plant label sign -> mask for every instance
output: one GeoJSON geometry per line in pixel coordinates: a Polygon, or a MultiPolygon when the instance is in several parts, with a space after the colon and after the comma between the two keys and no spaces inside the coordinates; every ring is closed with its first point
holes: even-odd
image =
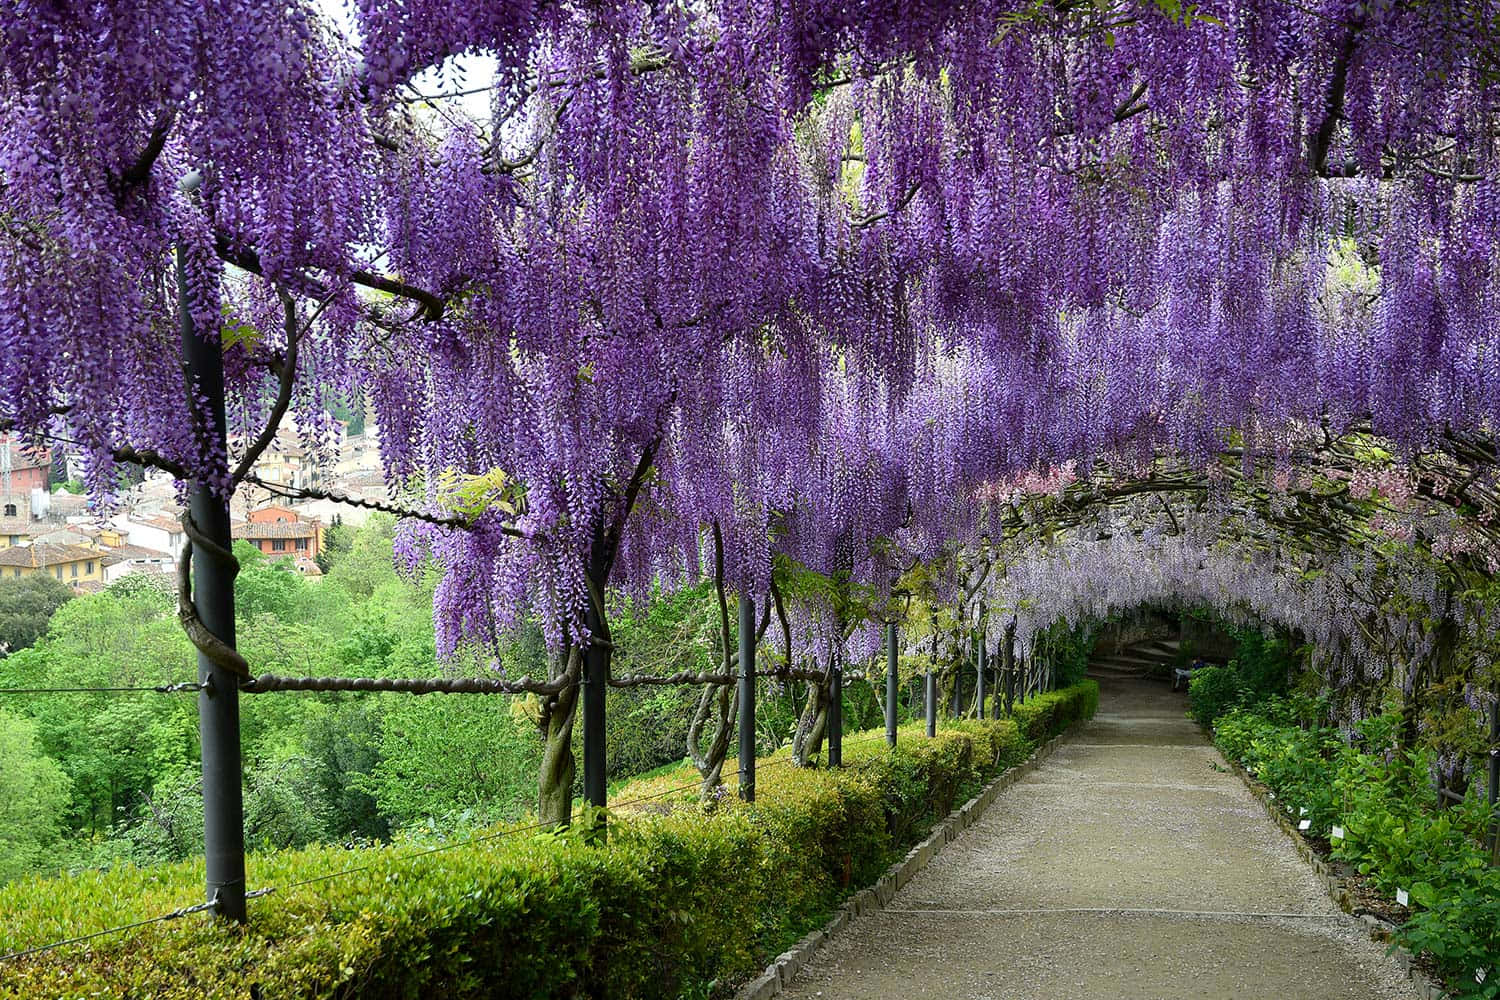
{"type": "Polygon", "coordinates": [[[1396,893],[1396,900],[1399,905],[1404,906],[1409,906],[1409,895],[1406,889],[1398,889],[1396,893]]]}
{"type": "Polygon", "coordinates": [[[1476,983],[1481,985],[1486,981],[1488,970],[1485,968],[1480,968],[1475,970],[1475,979],[1476,983]]]}
{"type": "Polygon", "coordinates": [[[1343,840],[1345,837],[1345,832],[1343,827],[1335,825],[1331,831],[1331,840],[1343,840]]]}
{"type": "Polygon", "coordinates": [[[1299,831],[1308,831],[1311,826],[1311,819],[1303,819],[1299,822],[1298,827],[1299,831]]]}

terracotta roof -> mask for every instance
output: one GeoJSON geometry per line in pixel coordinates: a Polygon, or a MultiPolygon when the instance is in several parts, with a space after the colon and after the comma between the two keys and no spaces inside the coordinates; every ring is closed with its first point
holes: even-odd
{"type": "Polygon", "coordinates": [[[131,544],[108,547],[108,553],[130,561],[151,559],[160,560],[174,561],[174,557],[169,552],[131,544]]]}
{"type": "MultiPolygon", "coordinates": [[[[264,523],[267,519],[264,515],[284,514],[295,519],[297,515],[290,507],[278,504],[268,504],[247,512],[247,520],[258,523],[264,523]]],[[[273,516],[270,520],[276,520],[273,516]]]]}
{"type": "Polygon", "coordinates": [[[54,517],[64,513],[81,513],[89,510],[90,498],[83,495],[76,495],[65,491],[61,491],[50,495],[49,502],[50,511],[54,517]]]}
{"type": "Polygon", "coordinates": [[[132,522],[138,525],[153,527],[171,533],[181,533],[183,529],[180,521],[161,515],[131,518],[132,522]]]}
{"type": "Polygon", "coordinates": [[[45,543],[37,543],[29,546],[16,546],[0,550],[0,565],[18,567],[39,568],[91,559],[100,559],[102,553],[81,546],[45,543]]]}
{"type": "Polygon", "coordinates": [[[98,533],[82,530],[80,526],[52,526],[50,530],[36,536],[36,543],[68,545],[87,545],[98,533]]]}
{"type": "MultiPolygon", "coordinates": [[[[36,468],[45,468],[51,466],[51,458],[50,449],[43,448],[36,449],[23,446],[20,441],[13,440],[9,442],[10,452],[10,463],[12,470],[17,471],[36,468]]],[[[0,440],[0,447],[4,446],[7,442],[0,440]]]]}
{"type": "Polygon", "coordinates": [[[270,539],[283,538],[310,538],[315,536],[319,527],[316,523],[300,521],[298,522],[265,522],[257,523],[251,522],[235,527],[232,533],[234,537],[247,539],[264,538],[270,539]]]}

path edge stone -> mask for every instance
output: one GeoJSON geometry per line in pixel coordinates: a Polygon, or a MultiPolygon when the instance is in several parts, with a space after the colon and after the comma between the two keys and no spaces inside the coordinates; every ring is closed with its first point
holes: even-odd
{"type": "Polygon", "coordinates": [[[768,1000],[789,987],[798,973],[831,938],[862,917],[884,909],[895,895],[949,843],[954,841],[983,815],[1001,793],[1026,776],[1048,757],[1087,720],[1074,723],[1061,733],[1041,745],[1025,760],[994,778],[976,795],[934,825],[926,838],[911,848],[903,858],[891,865],[873,885],[854,893],[822,928],[813,930],[776,958],[762,974],[736,991],[735,1000],[768,1000]]]}
{"type": "MultiPolygon", "coordinates": [[[[1238,762],[1225,757],[1210,735],[1210,747],[1218,758],[1225,763],[1262,807],[1272,821],[1292,843],[1298,855],[1313,871],[1331,901],[1352,920],[1358,920],[1373,941],[1388,944],[1393,925],[1368,914],[1353,915],[1354,900],[1348,888],[1306,840],[1268,788],[1257,780],[1238,762]]],[[[1397,947],[1386,959],[1411,982],[1419,1000],[1451,1000],[1450,995],[1416,966],[1410,951],[1397,947]]]]}

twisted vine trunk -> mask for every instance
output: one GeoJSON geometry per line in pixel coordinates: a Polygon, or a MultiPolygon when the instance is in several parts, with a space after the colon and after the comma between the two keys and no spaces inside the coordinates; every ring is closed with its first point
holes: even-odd
{"type": "MultiPolygon", "coordinates": [[[[571,820],[573,789],[576,776],[576,762],[572,747],[572,736],[580,687],[575,683],[564,686],[561,692],[546,704],[540,722],[544,744],[538,779],[538,820],[549,827],[568,825],[571,820]]],[[[576,646],[570,646],[563,655],[552,657],[549,679],[555,680],[564,677],[576,678],[581,670],[582,651],[576,646]]]]}
{"type": "Polygon", "coordinates": [[[722,774],[731,735],[736,731],[739,698],[737,686],[708,684],[704,688],[687,737],[687,745],[690,756],[702,779],[701,794],[706,800],[723,782],[722,774]],[[702,734],[710,716],[714,715],[715,727],[706,750],[702,748],[702,734]]]}
{"type": "MultiPolygon", "coordinates": [[[[722,771],[731,737],[736,731],[740,697],[737,684],[724,685],[706,684],[702,693],[687,736],[687,750],[702,778],[701,790],[705,799],[723,784],[722,771]],[[702,733],[711,713],[715,716],[715,728],[707,750],[701,750],[702,733]]],[[[715,519],[712,524],[715,584],[719,614],[720,659],[722,672],[726,675],[733,675],[740,665],[739,651],[736,647],[738,636],[732,634],[724,576],[724,548],[720,523],[715,519]]],[[[769,605],[764,608],[754,636],[757,646],[769,624],[771,611],[769,605]]]]}
{"type": "MultiPolygon", "coordinates": [[[[565,826],[571,823],[572,790],[578,767],[571,746],[575,718],[579,707],[585,657],[590,659],[591,682],[601,694],[608,681],[612,644],[604,596],[626,524],[652,465],[660,437],[643,447],[630,478],[616,498],[613,516],[595,523],[590,548],[583,567],[590,602],[585,617],[595,647],[586,650],[574,635],[567,642],[562,656],[552,658],[549,668],[549,679],[567,678],[558,695],[544,705],[539,724],[545,740],[538,780],[538,819],[547,826],[565,826]]],[[[670,407],[673,395],[663,409],[670,407]]]]}
{"type": "Polygon", "coordinates": [[[1404,692],[1400,718],[1400,748],[1409,753],[1418,743],[1422,693],[1431,676],[1446,676],[1451,669],[1460,637],[1457,625],[1451,614],[1454,594],[1453,589],[1444,587],[1445,598],[1442,616],[1438,621],[1429,653],[1417,659],[1412,668],[1409,690],[1404,692]]]}
{"type": "Polygon", "coordinates": [[[799,719],[799,724],[793,740],[792,758],[797,767],[806,767],[811,759],[821,752],[823,740],[826,734],[830,701],[829,683],[830,677],[826,674],[821,680],[809,684],[808,700],[799,719]]]}

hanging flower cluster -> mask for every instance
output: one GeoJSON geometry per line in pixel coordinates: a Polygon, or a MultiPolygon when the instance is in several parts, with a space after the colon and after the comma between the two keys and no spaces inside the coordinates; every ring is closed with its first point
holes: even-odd
{"type": "MultiPolygon", "coordinates": [[[[978,539],[983,515],[1021,491],[1063,492],[1100,458],[1146,466],[1162,452],[1211,469],[1225,446],[1281,454],[1304,429],[1368,426],[1403,450],[1500,427],[1500,202],[1496,193],[1497,83],[1472,5],[1221,0],[1196,6],[826,2],[758,1],[680,5],[361,0],[351,40],[302,2],[144,0],[123,4],[9,3],[0,12],[0,418],[34,441],[65,436],[88,453],[94,494],[108,497],[116,460],[154,456],[183,475],[228,486],[226,449],[204,433],[179,369],[172,250],[181,247],[194,332],[224,344],[235,432],[249,435],[270,413],[286,367],[295,368],[294,418],[311,445],[327,441],[329,401],[361,394],[373,403],[392,487],[441,514],[463,498],[470,531],[414,524],[401,541],[405,559],[437,558],[447,569],[436,607],[444,651],[537,614],[555,645],[585,638],[591,585],[636,589],[703,573],[705,526],[720,525],[731,583],[764,593],[774,554],[883,592],[902,563],[978,539]],[[454,55],[479,52],[499,63],[487,117],[411,97],[411,80],[454,55]],[[300,323],[285,323],[280,292],[298,299],[300,323]]],[[[1485,536],[1453,532],[1453,551],[1476,551],[1485,536]]]]}

